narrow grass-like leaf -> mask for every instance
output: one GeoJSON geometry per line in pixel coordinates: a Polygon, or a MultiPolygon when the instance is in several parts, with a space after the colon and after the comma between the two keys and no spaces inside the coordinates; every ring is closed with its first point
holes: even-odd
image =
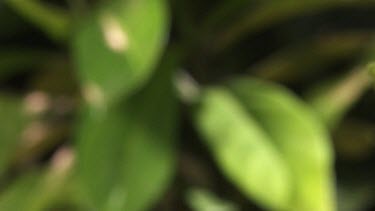
{"type": "Polygon", "coordinates": [[[69,34],[70,18],[67,12],[59,8],[54,7],[45,3],[43,3],[39,0],[4,0],[7,4],[22,16],[34,24],[39,27],[46,33],[50,36],[57,41],[62,41],[67,38],[69,34]]]}
{"type": "Polygon", "coordinates": [[[242,40],[242,39],[250,34],[256,33],[275,24],[280,23],[291,18],[307,14],[311,14],[333,8],[337,7],[360,6],[375,6],[375,1],[371,0],[355,0],[351,1],[331,0],[306,0],[302,1],[296,0],[285,0],[283,1],[275,0],[265,1],[254,11],[246,13],[238,18],[238,20],[232,24],[226,29],[220,33],[216,45],[218,50],[222,50],[242,40]]]}
{"type": "Polygon", "coordinates": [[[273,81],[284,82],[293,82],[302,80],[323,72],[328,67],[336,62],[350,57],[360,53],[365,49],[371,36],[369,33],[361,33],[350,32],[346,33],[332,34],[320,36],[297,45],[291,46],[276,52],[265,59],[249,68],[249,72],[250,72],[258,77],[273,81]]]}
{"type": "Polygon", "coordinates": [[[368,67],[359,67],[361,68],[356,68],[350,73],[340,77],[333,80],[328,80],[320,82],[316,87],[309,91],[307,98],[309,102],[315,110],[325,124],[331,128],[335,128],[348,111],[360,98],[364,93],[370,86],[371,82],[370,77],[368,71],[368,67]]]}
{"type": "Polygon", "coordinates": [[[372,67],[371,63],[375,55],[375,42],[373,41],[368,44],[367,50],[364,55],[353,70],[350,72],[332,79],[321,81],[314,87],[307,92],[307,100],[313,107],[324,122],[331,128],[335,128],[340,121],[354,104],[359,100],[364,93],[368,90],[371,85],[371,75],[372,67]]]}

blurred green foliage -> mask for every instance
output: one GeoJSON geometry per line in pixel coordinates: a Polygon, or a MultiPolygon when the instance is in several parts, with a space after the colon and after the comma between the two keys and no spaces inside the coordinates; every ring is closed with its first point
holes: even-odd
{"type": "Polygon", "coordinates": [[[212,211],[258,210],[285,211],[364,211],[375,209],[374,174],[375,149],[374,38],[375,1],[371,0],[262,0],[207,0],[203,1],[171,0],[3,0],[0,4],[0,211],[45,211],[50,210],[113,211],[174,210],[212,211]]]}
{"type": "Polygon", "coordinates": [[[203,189],[193,188],[188,193],[187,197],[190,204],[193,210],[198,211],[236,211],[239,209],[235,205],[227,201],[225,201],[219,198],[212,193],[208,191],[203,189]]]}

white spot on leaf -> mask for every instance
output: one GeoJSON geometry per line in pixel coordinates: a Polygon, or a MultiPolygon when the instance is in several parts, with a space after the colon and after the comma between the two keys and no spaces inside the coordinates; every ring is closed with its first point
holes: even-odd
{"type": "Polygon", "coordinates": [[[105,41],[109,48],[116,52],[122,52],[127,50],[129,46],[129,41],[127,33],[125,31],[118,20],[114,17],[111,15],[106,14],[108,15],[103,15],[100,20],[100,22],[102,29],[105,41]]]}

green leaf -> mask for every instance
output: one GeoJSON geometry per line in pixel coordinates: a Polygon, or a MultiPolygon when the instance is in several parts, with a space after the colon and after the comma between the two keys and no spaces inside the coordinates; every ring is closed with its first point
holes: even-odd
{"type": "Polygon", "coordinates": [[[29,119],[24,109],[23,104],[21,100],[16,98],[4,96],[0,96],[0,117],[1,115],[0,124],[0,177],[7,168],[14,154],[16,148],[20,142],[23,131],[29,119]]]}
{"type": "Polygon", "coordinates": [[[252,115],[247,113],[245,108],[229,91],[224,88],[210,88],[203,93],[201,105],[199,106],[197,116],[197,124],[200,131],[207,142],[224,174],[246,194],[257,201],[264,206],[272,210],[285,210],[289,202],[289,188],[291,182],[286,164],[283,160],[281,155],[271,141],[269,136],[261,127],[252,115]]]}
{"type": "Polygon", "coordinates": [[[332,164],[333,160],[330,139],[326,129],[308,106],[283,87],[269,83],[252,79],[241,79],[233,82],[231,86],[234,93],[240,99],[247,109],[258,121],[262,127],[272,139],[273,142],[282,154],[289,166],[293,182],[292,199],[291,210],[314,210],[327,211],[335,210],[334,202],[332,164]]]}
{"type": "Polygon", "coordinates": [[[103,103],[110,104],[114,101],[118,101],[142,85],[151,74],[164,46],[168,30],[168,13],[165,0],[118,0],[102,7],[95,16],[90,18],[81,25],[76,33],[73,44],[79,75],[85,88],[95,87],[101,94],[103,103]]]}
{"type": "Polygon", "coordinates": [[[230,85],[231,92],[223,88],[210,88],[203,97],[202,105],[198,113],[198,127],[213,151],[219,165],[232,181],[238,185],[241,190],[264,206],[274,210],[283,210],[330,211],[335,210],[333,191],[332,162],[332,154],[328,135],[326,130],[314,115],[310,108],[287,90],[277,85],[253,79],[234,80],[230,85]],[[259,167],[254,169],[253,165],[259,167]]]}
{"type": "Polygon", "coordinates": [[[83,114],[78,134],[79,169],[82,182],[93,204],[100,210],[116,211],[129,210],[133,211],[148,210],[161,195],[166,188],[174,172],[175,152],[174,144],[176,119],[176,100],[173,94],[170,72],[171,68],[169,64],[162,67],[153,80],[139,93],[113,109],[98,113],[92,110],[88,110],[83,114]]]}

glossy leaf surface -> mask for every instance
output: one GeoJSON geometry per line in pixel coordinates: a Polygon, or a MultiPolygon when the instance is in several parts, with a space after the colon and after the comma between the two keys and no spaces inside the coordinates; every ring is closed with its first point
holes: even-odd
{"type": "Polygon", "coordinates": [[[290,180],[286,163],[283,161],[282,156],[277,150],[266,133],[251,114],[248,114],[244,106],[225,88],[210,88],[203,94],[202,101],[197,114],[197,125],[212,151],[216,160],[226,176],[251,198],[255,199],[263,205],[273,210],[279,210],[286,209],[288,204],[290,180]]]}
{"type": "Polygon", "coordinates": [[[151,74],[163,48],[168,31],[168,14],[165,0],[117,0],[103,6],[94,16],[83,22],[75,36],[73,44],[79,77],[86,88],[94,86],[99,90],[105,102],[119,101],[122,97],[126,96],[135,89],[141,86],[151,74]]]}
{"type": "Polygon", "coordinates": [[[203,97],[203,102],[198,114],[198,126],[212,149],[219,165],[234,183],[238,184],[242,190],[264,206],[274,210],[305,210],[312,211],[316,210],[329,211],[335,210],[333,191],[333,180],[331,171],[332,165],[332,155],[328,135],[325,129],[312,113],[310,108],[283,87],[258,80],[250,79],[240,79],[232,82],[229,86],[231,91],[224,88],[212,89],[203,97]],[[257,179],[259,179],[252,185],[249,181],[257,179]],[[250,166],[261,166],[256,169],[251,169],[250,166]],[[263,156],[260,152],[268,156],[263,156]],[[270,160],[273,155],[274,159],[270,160]]]}
{"type": "Polygon", "coordinates": [[[232,89],[235,94],[246,107],[249,112],[253,114],[261,126],[270,136],[289,166],[293,181],[291,210],[320,210],[324,211],[335,210],[334,205],[332,169],[332,153],[330,145],[330,141],[328,133],[309,107],[290,92],[284,88],[280,86],[254,79],[241,79],[232,83],[232,89]]]}

